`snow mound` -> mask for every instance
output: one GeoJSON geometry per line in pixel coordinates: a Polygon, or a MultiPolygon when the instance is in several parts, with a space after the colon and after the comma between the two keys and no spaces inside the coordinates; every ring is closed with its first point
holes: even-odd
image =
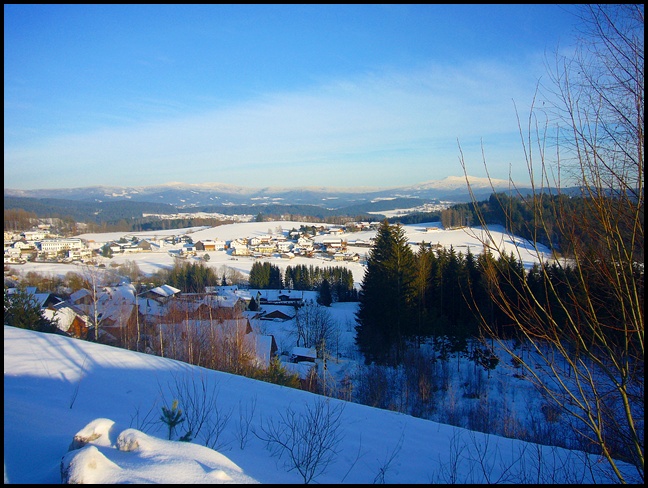
{"type": "Polygon", "coordinates": [[[98,418],[89,423],[74,436],[69,452],[64,455],[61,461],[61,480],[63,484],[144,483],[186,483],[189,478],[198,484],[251,484],[259,482],[244,474],[241,468],[221,453],[200,445],[185,442],[164,440],[146,434],[138,430],[130,428],[118,432],[117,424],[110,419],[98,418]]]}

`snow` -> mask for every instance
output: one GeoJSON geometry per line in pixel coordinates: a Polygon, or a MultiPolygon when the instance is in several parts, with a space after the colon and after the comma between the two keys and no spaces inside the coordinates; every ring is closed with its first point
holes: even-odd
{"type": "MultiPolygon", "coordinates": [[[[5,483],[61,483],[61,466],[68,480],[103,483],[149,482],[154,483],[301,483],[303,479],[284,456],[275,458],[262,440],[254,434],[292,412],[302,416],[319,401],[326,401],[333,409],[341,408],[339,444],[330,466],[313,481],[320,483],[397,483],[462,482],[610,482],[603,462],[593,455],[585,467],[585,454],[484,434],[363,405],[323,397],[302,391],[194,366],[164,358],[60,336],[4,326],[4,459],[5,483]],[[214,450],[194,442],[166,440],[166,426],[159,421],[161,405],[171,405],[174,383],[202,384],[217,388],[217,412],[230,415],[214,450]],[[248,436],[242,434],[246,412],[250,413],[248,436]]],[[[623,469],[632,472],[628,465],[621,464],[623,469]]]]}
{"type": "MultiPolygon", "coordinates": [[[[299,229],[301,225],[327,225],[295,221],[270,221],[266,222],[250,222],[227,224],[222,226],[126,233],[83,234],[75,236],[89,241],[92,248],[100,248],[106,243],[125,236],[152,239],[188,234],[194,242],[209,240],[230,241],[239,238],[261,236],[271,233],[278,235],[280,230],[284,235],[294,228],[299,229]]],[[[443,229],[439,222],[406,225],[402,226],[414,251],[423,242],[448,248],[452,245],[456,252],[479,254],[484,249],[481,240],[487,235],[478,227],[451,229],[443,229]]],[[[365,268],[361,261],[371,248],[351,245],[358,239],[367,242],[376,235],[375,229],[357,232],[339,234],[335,236],[349,242],[348,252],[358,252],[361,258],[358,262],[346,261],[342,262],[298,256],[292,259],[273,257],[264,258],[284,271],[287,266],[310,265],[322,267],[343,266],[350,270],[358,288],[363,279],[365,268]]],[[[490,239],[508,255],[512,251],[521,261],[528,270],[541,256],[545,259],[550,259],[550,250],[543,246],[538,246],[519,238],[508,235],[503,226],[489,226],[490,239]]],[[[102,259],[107,269],[129,262],[135,262],[143,273],[150,275],[164,268],[171,268],[176,258],[168,252],[182,248],[182,244],[164,246],[156,252],[149,252],[118,254],[109,259],[102,259]]],[[[225,251],[198,252],[199,257],[209,253],[210,261],[200,261],[219,272],[226,266],[247,276],[256,258],[249,256],[234,256],[225,251]]],[[[78,264],[50,263],[30,263],[9,266],[22,274],[33,271],[43,274],[64,277],[67,272],[81,272],[82,268],[78,264]]],[[[317,243],[331,237],[327,233],[313,237],[317,243]]]]}
{"type": "MultiPolygon", "coordinates": [[[[266,444],[254,434],[290,413],[305,415],[325,398],[311,393],[197,367],[177,361],[55,335],[50,335],[4,326],[5,372],[4,382],[5,428],[5,483],[61,483],[61,461],[68,480],[103,483],[143,482],[162,483],[303,483],[298,470],[291,468],[288,456],[274,457],[266,444]],[[159,421],[162,405],[171,406],[178,383],[193,386],[210,385],[206,390],[214,392],[224,430],[207,447],[204,436],[189,443],[168,439],[167,426],[159,421]],[[75,436],[94,440],[74,443],[75,436]]],[[[613,482],[605,463],[595,456],[484,434],[430,420],[330,398],[328,405],[344,407],[340,418],[341,440],[331,466],[312,481],[320,483],[386,483],[585,482],[613,482]]],[[[532,395],[530,384],[498,366],[487,383],[490,408],[509,408],[515,418],[542,422],[539,405],[532,395]]],[[[328,310],[339,331],[334,351],[336,359],[328,362],[328,373],[338,379],[353,374],[359,360],[353,344],[355,303],[334,303],[328,310]]],[[[476,228],[443,230],[437,222],[403,226],[413,248],[423,241],[477,254],[482,248],[476,228]]],[[[190,228],[193,241],[211,239],[230,240],[298,228],[303,222],[274,221],[230,224],[211,228],[190,228]]],[[[164,251],[119,255],[104,261],[107,267],[133,260],[146,274],[174,265],[167,246],[164,251]]],[[[472,364],[454,363],[450,369],[457,381],[454,392],[439,397],[438,412],[463,409],[462,385],[476,374],[472,364]]],[[[252,320],[253,330],[274,336],[280,351],[289,353],[295,345],[294,322],[252,320]]],[[[493,240],[520,256],[527,268],[539,259],[533,245],[507,235],[500,227],[491,227],[493,240]]],[[[344,266],[352,270],[356,284],[361,284],[365,267],[357,262],[338,262],[298,257],[291,259],[266,258],[284,270],[287,265],[344,266]]],[[[209,251],[210,260],[204,264],[221,271],[227,265],[247,275],[256,259],[249,257],[234,257],[223,251],[209,251]]],[[[64,276],[67,272],[83,270],[75,264],[28,263],[12,269],[23,274],[29,271],[64,276]]],[[[97,245],[129,234],[82,234],[97,245]]],[[[374,237],[375,230],[340,235],[349,242],[374,237]]],[[[135,233],[139,237],[183,234],[187,229],[135,233]]],[[[269,300],[282,291],[260,290],[269,300]]],[[[313,300],[316,292],[303,292],[304,299],[313,300]]],[[[621,464],[631,477],[635,469],[621,464]]],[[[287,363],[299,373],[300,364],[287,363]]],[[[370,249],[357,247],[362,256],[370,249]]]]}
{"type": "Polygon", "coordinates": [[[151,437],[133,428],[119,429],[113,420],[100,418],[92,421],[76,434],[73,442],[75,448],[64,455],[62,461],[65,479],[69,484],[147,483],[174,484],[185,483],[188,479],[200,484],[221,483],[230,483],[243,484],[256,483],[256,480],[244,475],[239,467],[225,456],[211,449],[199,445],[186,443],[179,450],[177,442],[151,437]],[[174,469],[159,469],[165,464],[174,469]]]}

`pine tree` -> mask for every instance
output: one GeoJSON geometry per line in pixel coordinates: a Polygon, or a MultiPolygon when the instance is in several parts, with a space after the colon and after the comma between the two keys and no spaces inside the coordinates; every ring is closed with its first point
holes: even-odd
{"type": "Polygon", "coordinates": [[[283,282],[281,270],[278,266],[272,265],[268,263],[264,263],[269,265],[269,279],[268,288],[273,289],[283,289],[283,282]]]}
{"type": "MultiPolygon", "coordinates": [[[[171,408],[165,407],[167,406],[162,406],[162,414],[160,419],[163,423],[167,425],[168,429],[168,439],[171,440],[174,431],[176,426],[180,424],[185,420],[182,414],[182,410],[178,408],[178,400],[173,400],[171,408]]],[[[185,435],[188,437],[192,434],[189,432],[185,435]]]]}
{"type": "Polygon", "coordinates": [[[321,305],[328,307],[331,305],[332,301],[331,288],[328,280],[324,279],[318,291],[317,302],[321,305]]]}
{"type": "Polygon", "coordinates": [[[391,227],[386,218],[378,229],[374,246],[370,252],[359,298],[360,303],[356,317],[358,324],[356,328],[356,342],[363,353],[367,363],[374,361],[378,363],[399,363],[402,356],[407,338],[413,336],[416,331],[416,261],[403,229],[400,225],[391,227]]]}
{"type": "Polygon", "coordinates": [[[47,332],[52,333],[57,331],[57,325],[53,322],[45,317],[39,305],[36,301],[34,296],[23,288],[18,288],[14,293],[10,294],[8,288],[4,287],[4,323],[16,327],[43,332],[47,332]]]}

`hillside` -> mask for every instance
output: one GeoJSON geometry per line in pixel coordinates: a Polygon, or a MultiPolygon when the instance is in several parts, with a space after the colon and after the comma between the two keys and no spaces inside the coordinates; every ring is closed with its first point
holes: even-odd
{"type": "MultiPolygon", "coordinates": [[[[319,397],[310,393],[197,367],[167,359],[54,335],[50,335],[4,326],[4,396],[5,406],[4,429],[5,483],[60,483],[60,459],[67,453],[73,436],[94,420],[104,418],[115,422],[112,436],[129,426],[164,439],[164,425],[157,421],[163,404],[170,405],[177,385],[194,386],[206,385],[209,399],[216,397],[222,428],[215,444],[222,455],[219,466],[235,464],[247,478],[262,483],[301,483],[304,479],[282,458],[273,457],[263,441],[256,436],[292,412],[298,417],[313,409],[319,397]]],[[[320,483],[400,483],[571,482],[586,483],[611,481],[604,471],[605,464],[576,452],[486,435],[367,406],[330,399],[329,406],[340,414],[335,454],[327,470],[313,479],[320,483]]],[[[96,464],[92,474],[96,481],[110,483],[147,480],[155,482],[169,473],[167,480],[188,483],[223,482],[223,478],[205,476],[216,469],[213,464],[202,464],[203,469],[196,471],[188,444],[176,442],[176,456],[166,444],[150,440],[133,453],[121,452],[116,455],[113,447],[95,443],[100,452],[113,460],[96,464]]],[[[200,460],[215,459],[201,453],[200,460]]]]}

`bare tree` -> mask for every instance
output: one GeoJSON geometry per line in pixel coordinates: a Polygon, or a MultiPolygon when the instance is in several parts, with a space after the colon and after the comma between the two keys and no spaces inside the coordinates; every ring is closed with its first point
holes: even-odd
{"type": "Polygon", "coordinates": [[[297,312],[295,319],[295,333],[297,337],[297,345],[303,345],[303,347],[315,347],[318,358],[323,358],[328,352],[329,348],[335,344],[337,338],[336,334],[337,324],[333,319],[330,313],[326,308],[308,300],[297,312]]]}
{"type": "MultiPolygon", "coordinates": [[[[533,355],[522,359],[507,340],[499,343],[526,370],[526,374],[561,410],[569,414],[581,435],[603,455],[621,482],[629,481],[618,465],[617,458],[635,464],[640,480],[644,479],[643,415],[644,411],[644,315],[643,300],[644,194],[644,102],[643,5],[584,5],[579,12],[583,25],[578,50],[566,57],[556,56],[556,64],[550,71],[551,88],[540,86],[525,129],[519,124],[533,194],[518,198],[532,212],[535,233],[559,237],[548,241],[554,257],[562,255],[562,259],[551,262],[538,247],[534,248],[540,263],[533,278],[526,272],[498,265],[496,260],[484,260],[491,297],[510,320],[516,335],[531,346],[533,355]],[[579,212],[575,213],[563,191],[570,184],[581,188],[579,212]],[[551,128],[556,127],[555,156],[550,156],[547,146],[555,140],[548,135],[551,128]],[[565,278],[559,282],[555,278],[557,270],[565,278]],[[541,106],[538,94],[546,97],[541,106]]],[[[504,253],[486,229],[479,238],[497,252],[504,253]]],[[[501,336],[485,315],[482,319],[484,330],[491,336],[501,336]]],[[[509,224],[513,217],[501,199],[509,224]]],[[[483,213],[478,213],[483,228],[487,229],[483,213]]],[[[468,185],[465,161],[460,157],[468,185]]]]}
{"type": "Polygon", "coordinates": [[[111,283],[114,278],[105,270],[97,267],[95,264],[89,263],[81,266],[81,274],[84,286],[90,292],[89,296],[90,304],[84,309],[88,314],[91,320],[91,330],[88,336],[91,340],[99,341],[101,333],[101,326],[104,320],[103,313],[101,309],[100,298],[104,287],[111,283]]]}

